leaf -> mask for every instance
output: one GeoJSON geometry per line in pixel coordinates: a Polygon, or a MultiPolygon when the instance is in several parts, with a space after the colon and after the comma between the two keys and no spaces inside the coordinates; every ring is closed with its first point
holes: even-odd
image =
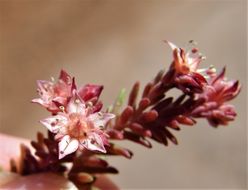
{"type": "Polygon", "coordinates": [[[113,113],[117,115],[119,114],[119,111],[124,102],[126,95],[126,90],[124,87],[119,93],[119,94],[116,99],[114,105],[109,106],[108,111],[109,112],[113,113]]]}

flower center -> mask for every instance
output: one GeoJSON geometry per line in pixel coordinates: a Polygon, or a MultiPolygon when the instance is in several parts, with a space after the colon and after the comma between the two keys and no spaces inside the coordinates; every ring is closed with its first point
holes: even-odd
{"type": "Polygon", "coordinates": [[[87,137],[87,133],[89,129],[89,126],[87,121],[86,118],[85,118],[80,115],[76,113],[72,113],[74,114],[70,114],[70,122],[68,126],[68,133],[70,136],[70,137],[82,140],[83,139],[87,137]]]}

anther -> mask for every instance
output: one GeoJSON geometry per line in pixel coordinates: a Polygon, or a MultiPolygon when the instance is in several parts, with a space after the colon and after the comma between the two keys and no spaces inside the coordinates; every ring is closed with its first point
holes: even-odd
{"type": "Polygon", "coordinates": [[[88,103],[87,101],[87,107],[92,107],[93,105],[93,103],[89,101],[88,103]]]}
{"type": "Polygon", "coordinates": [[[198,49],[196,48],[194,48],[190,51],[195,54],[196,53],[198,52],[198,49]]]}
{"type": "Polygon", "coordinates": [[[99,115],[97,116],[103,117],[103,114],[100,112],[96,113],[99,115]]]}
{"type": "Polygon", "coordinates": [[[80,103],[80,100],[79,99],[75,99],[75,103],[78,104],[80,103]]]}
{"type": "Polygon", "coordinates": [[[64,112],[65,108],[64,106],[59,106],[59,109],[64,112]]]}
{"type": "Polygon", "coordinates": [[[190,40],[189,43],[196,46],[197,44],[197,42],[193,40],[190,40]]]}

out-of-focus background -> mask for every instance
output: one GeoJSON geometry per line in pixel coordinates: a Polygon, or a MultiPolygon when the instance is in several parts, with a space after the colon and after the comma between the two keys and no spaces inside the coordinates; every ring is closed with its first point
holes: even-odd
{"type": "Polygon", "coordinates": [[[111,178],[123,189],[188,188],[246,188],[246,118],[247,114],[246,103],[247,93],[246,58],[246,0],[203,0],[179,1],[156,0],[116,1],[78,0],[68,1],[62,0],[44,1],[26,0],[0,0],[1,66],[0,116],[1,121],[0,132],[33,139],[37,131],[46,131],[37,121],[50,114],[39,106],[31,104],[30,100],[36,96],[36,79],[48,79],[52,76],[57,77],[61,68],[65,69],[74,76],[79,84],[91,83],[104,84],[105,89],[101,97],[106,106],[112,103],[121,88],[126,87],[129,91],[134,81],[140,80],[143,85],[151,79],[159,69],[168,68],[172,57],[170,48],[162,41],[166,39],[184,47],[190,39],[198,42],[200,50],[207,56],[207,60],[202,64],[202,68],[212,64],[219,69],[226,65],[228,78],[235,78],[240,80],[243,86],[242,92],[233,103],[237,108],[238,116],[235,122],[230,123],[228,127],[211,128],[206,121],[200,121],[196,127],[182,127],[181,131],[175,133],[179,140],[179,146],[171,145],[165,147],[154,142],[154,148],[150,150],[132,143],[123,143],[136,153],[131,161],[123,158],[108,158],[112,164],[119,168],[120,174],[111,178]]]}

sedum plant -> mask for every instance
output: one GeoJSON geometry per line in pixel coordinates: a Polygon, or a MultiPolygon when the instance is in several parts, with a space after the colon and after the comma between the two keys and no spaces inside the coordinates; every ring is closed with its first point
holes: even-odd
{"type": "Polygon", "coordinates": [[[37,81],[39,98],[33,99],[32,102],[40,105],[46,109],[51,115],[43,119],[39,122],[49,130],[47,136],[39,132],[37,134],[37,140],[30,143],[35,150],[34,155],[27,146],[21,145],[21,155],[20,164],[11,159],[11,171],[24,175],[30,175],[43,172],[51,172],[58,173],[64,176],[74,183],[77,188],[82,189],[91,189],[98,175],[110,173],[114,174],[119,173],[117,169],[109,164],[102,156],[114,155],[121,156],[130,159],[134,153],[127,147],[121,147],[112,140],[129,140],[149,148],[152,147],[151,140],[156,141],[167,146],[169,141],[175,144],[178,144],[177,140],[172,131],[177,131],[185,125],[196,125],[196,118],[205,118],[213,128],[222,125],[226,125],[235,119],[236,113],[234,107],[227,103],[239,94],[240,90],[239,82],[235,80],[228,80],[225,76],[225,67],[219,72],[212,66],[204,68],[199,68],[200,64],[204,58],[195,47],[187,50],[177,47],[172,42],[165,41],[171,47],[173,55],[173,60],[168,70],[162,70],[149,82],[145,85],[144,89],[140,89],[140,83],[136,81],[128,97],[127,105],[123,105],[125,93],[125,90],[121,90],[120,94],[113,104],[105,111],[101,110],[103,105],[99,98],[103,89],[103,85],[88,84],[84,86],[77,86],[75,78],[70,76],[66,71],[61,70],[58,80],[47,81],[43,80],[37,81]],[[181,94],[177,97],[170,97],[166,94],[173,89],[178,89],[181,94]]]}

